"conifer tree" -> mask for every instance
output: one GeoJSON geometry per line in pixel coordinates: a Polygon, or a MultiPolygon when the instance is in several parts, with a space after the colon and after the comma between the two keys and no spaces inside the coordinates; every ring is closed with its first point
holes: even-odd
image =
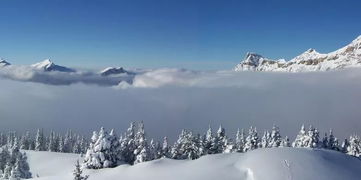
{"type": "Polygon", "coordinates": [[[257,132],[256,128],[250,127],[248,137],[247,135],[245,146],[243,151],[246,152],[250,150],[253,150],[259,147],[258,146],[259,141],[257,132]]]}
{"type": "Polygon", "coordinates": [[[75,168],[73,172],[74,178],[73,180],[87,180],[89,176],[87,175],[83,176],[82,174],[83,172],[80,166],[79,161],[78,159],[75,165],[75,168]]]}
{"type": "Polygon", "coordinates": [[[117,165],[117,162],[114,162],[113,152],[111,152],[112,148],[112,147],[109,135],[104,129],[102,126],[98,134],[98,138],[92,148],[90,147],[87,151],[86,155],[84,159],[84,163],[85,167],[92,169],[96,169],[113,167],[117,165]]]}
{"type": "Polygon", "coordinates": [[[12,167],[10,179],[13,180],[20,180],[21,176],[20,167],[19,161],[17,161],[15,165],[15,166],[12,167]]]}
{"type": "Polygon", "coordinates": [[[278,127],[275,125],[273,125],[272,130],[270,136],[269,148],[270,147],[279,147],[281,145],[282,137],[281,138],[279,127],[278,127]]]}
{"type": "Polygon", "coordinates": [[[21,143],[20,148],[20,149],[27,150],[31,149],[30,148],[30,134],[28,131],[21,137],[21,140],[20,145],[21,143]]]}
{"type": "Polygon", "coordinates": [[[12,165],[11,166],[10,162],[7,162],[4,169],[2,176],[3,179],[9,179],[11,175],[12,165]]]}
{"type": "Polygon", "coordinates": [[[245,136],[243,128],[240,132],[240,129],[238,129],[236,134],[235,147],[236,145],[235,149],[236,147],[236,152],[244,152],[243,149],[244,151],[245,141],[245,136]]]}
{"type": "Polygon", "coordinates": [[[37,131],[35,145],[35,150],[38,151],[44,151],[45,149],[45,140],[43,132],[43,130],[38,129],[37,131]]]}
{"type": "Polygon", "coordinates": [[[359,157],[361,153],[360,140],[360,138],[358,136],[354,135],[353,134],[350,138],[349,144],[350,143],[347,150],[347,154],[351,155],[352,156],[359,157]]]}
{"type": "Polygon", "coordinates": [[[261,147],[264,148],[268,148],[273,146],[270,144],[271,142],[270,143],[271,139],[271,133],[270,135],[269,131],[264,131],[264,133],[261,139],[261,147]]]}
{"type": "Polygon", "coordinates": [[[283,138],[280,146],[283,147],[291,147],[291,146],[288,136],[285,136],[284,140],[283,138]]]}
{"type": "Polygon", "coordinates": [[[162,151],[162,157],[170,158],[171,156],[170,151],[170,147],[168,142],[168,138],[166,137],[165,136],[163,140],[162,151]]]}
{"type": "Polygon", "coordinates": [[[120,152],[122,156],[124,162],[131,164],[133,164],[135,160],[135,157],[134,152],[137,147],[135,140],[136,129],[135,124],[136,123],[132,122],[127,130],[126,134],[123,137],[120,143],[120,152]]]}
{"type": "Polygon", "coordinates": [[[214,154],[214,152],[212,150],[212,144],[214,144],[214,139],[212,129],[210,125],[206,133],[205,137],[203,141],[203,149],[204,155],[209,154],[214,154]]]}
{"type": "Polygon", "coordinates": [[[339,151],[340,149],[338,139],[333,135],[333,131],[334,130],[330,129],[328,141],[328,147],[329,149],[339,151]]]}
{"type": "Polygon", "coordinates": [[[304,142],[308,139],[304,125],[302,125],[300,130],[299,133],[296,138],[292,144],[292,147],[306,147],[305,143],[307,142],[304,142]]]}
{"type": "Polygon", "coordinates": [[[341,146],[341,152],[346,153],[347,153],[349,148],[350,144],[348,140],[349,139],[344,139],[344,140],[341,146]]]}

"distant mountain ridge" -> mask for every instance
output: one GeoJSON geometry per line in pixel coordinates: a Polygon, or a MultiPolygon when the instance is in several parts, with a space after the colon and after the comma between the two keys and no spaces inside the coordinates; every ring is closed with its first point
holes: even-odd
{"type": "Polygon", "coordinates": [[[247,53],[246,58],[236,66],[234,70],[237,71],[272,71],[295,72],[324,71],[341,69],[353,67],[361,67],[361,35],[348,45],[333,52],[325,54],[318,53],[315,49],[310,49],[299,55],[289,61],[281,60],[272,60],[255,53],[247,53]]]}

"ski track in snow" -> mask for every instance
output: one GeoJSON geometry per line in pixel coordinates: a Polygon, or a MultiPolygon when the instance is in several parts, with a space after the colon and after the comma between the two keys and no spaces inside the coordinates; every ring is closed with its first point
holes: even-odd
{"type": "Polygon", "coordinates": [[[292,180],[293,179],[291,166],[291,162],[285,159],[284,161],[284,165],[286,168],[288,172],[288,177],[287,178],[288,180],[292,180]]]}

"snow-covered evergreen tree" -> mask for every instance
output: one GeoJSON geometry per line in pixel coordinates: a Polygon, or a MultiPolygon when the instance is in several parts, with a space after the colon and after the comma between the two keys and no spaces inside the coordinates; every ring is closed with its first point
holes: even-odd
{"type": "Polygon", "coordinates": [[[168,138],[166,137],[164,137],[162,147],[162,157],[170,158],[171,156],[170,147],[168,142],[168,138]]]}
{"type": "Polygon", "coordinates": [[[45,141],[44,134],[42,129],[38,129],[37,131],[35,143],[35,150],[38,151],[44,151],[45,149],[45,141]]]}
{"type": "Polygon", "coordinates": [[[16,159],[17,163],[18,169],[20,173],[20,177],[26,179],[31,178],[32,176],[32,174],[31,174],[29,165],[27,161],[27,155],[24,153],[19,152],[17,156],[17,161],[16,159]]]}
{"type": "Polygon", "coordinates": [[[350,156],[360,157],[361,151],[361,147],[360,140],[359,136],[354,135],[353,134],[350,138],[349,144],[350,143],[347,149],[347,154],[352,155],[350,156]]]}
{"type": "Polygon", "coordinates": [[[280,146],[282,141],[282,136],[281,138],[279,127],[278,127],[275,125],[273,125],[272,130],[270,136],[269,147],[278,147],[280,146]]]}
{"type": "Polygon", "coordinates": [[[3,179],[9,179],[11,175],[11,171],[13,166],[9,163],[11,162],[7,162],[4,169],[2,176],[3,179]]]}
{"type": "Polygon", "coordinates": [[[313,148],[318,148],[320,146],[319,133],[317,129],[312,126],[310,126],[308,133],[308,137],[306,141],[306,147],[313,148]]]}
{"type": "Polygon", "coordinates": [[[137,146],[135,143],[135,139],[136,129],[135,124],[136,123],[132,122],[127,130],[126,134],[123,137],[120,142],[120,152],[122,156],[124,162],[131,164],[133,164],[135,160],[135,157],[134,152],[137,147],[137,146]]]}
{"type": "Polygon", "coordinates": [[[73,172],[74,178],[73,180],[87,180],[89,176],[87,175],[83,176],[82,172],[83,174],[83,172],[80,166],[79,161],[78,159],[75,165],[75,168],[73,172]]]}
{"type": "Polygon", "coordinates": [[[58,146],[58,144],[55,132],[53,131],[51,131],[49,136],[48,141],[47,150],[51,152],[56,152],[58,149],[57,144],[58,146]]]}
{"type": "Polygon", "coordinates": [[[31,149],[30,148],[30,140],[31,142],[30,137],[30,133],[27,131],[21,138],[20,145],[20,149],[27,150],[31,149]]]}
{"type": "Polygon", "coordinates": [[[77,154],[81,154],[82,152],[81,141],[81,137],[79,136],[78,135],[74,143],[72,152],[77,154]]]}
{"type": "MultiPolygon", "coordinates": [[[[137,151],[136,160],[135,158],[134,164],[136,164],[144,162],[151,160],[149,149],[147,146],[142,146],[144,147],[141,147],[139,154],[137,151]]],[[[139,151],[139,149],[136,150],[139,151]]]]}
{"type": "Polygon", "coordinates": [[[63,145],[62,152],[67,153],[68,153],[72,152],[73,148],[73,142],[74,144],[73,138],[73,134],[71,130],[69,130],[65,135],[64,142],[63,140],[63,145]]]}
{"type": "Polygon", "coordinates": [[[17,161],[13,167],[12,167],[10,179],[13,180],[20,180],[21,176],[20,167],[19,161],[17,161]]]}
{"type": "Polygon", "coordinates": [[[163,156],[162,147],[161,147],[159,142],[157,142],[152,139],[150,143],[150,157],[151,155],[150,159],[152,160],[159,159],[163,156]]]}
{"type": "Polygon", "coordinates": [[[0,148],[0,170],[3,171],[4,171],[5,168],[7,164],[9,159],[10,159],[10,153],[8,149],[8,147],[4,146],[0,148]]]}
{"type": "Polygon", "coordinates": [[[333,135],[333,131],[334,130],[330,129],[328,141],[328,149],[339,151],[340,149],[338,139],[333,135]]]}
{"type": "Polygon", "coordinates": [[[322,139],[322,148],[328,149],[329,147],[329,142],[327,133],[325,133],[323,138],[322,139]]]}
{"type": "Polygon", "coordinates": [[[346,153],[348,152],[348,147],[349,149],[350,144],[348,140],[349,139],[344,139],[344,140],[341,146],[341,152],[346,153]]]}
{"type": "Polygon", "coordinates": [[[0,147],[6,145],[7,143],[7,138],[5,134],[1,132],[0,135],[0,147]]]}
{"type": "Polygon", "coordinates": [[[291,147],[290,141],[288,137],[289,136],[285,136],[284,140],[283,138],[280,146],[281,147],[291,147]]]}
{"type": "Polygon", "coordinates": [[[273,146],[270,144],[271,138],[271,133],[270,135],[269,131],[264,131],[264,133],[261,139],[261,147],[264,148],[268,148],[273,146]]]}
{"type": "Polygon", "coordinates": [[[185,130],[182,130],[181,134],[180,134],[178,139],[175,143],[173,147],[171,152],[172,154],[172,158],[175,159],[195,159],[199,158],[199,149],[198,145],[199,143],[197,139],[192,133],[185,130]]]}
{"type": "Polygon", "coordinates": [[[236,152],[244,152],[243,149],[244,151],[245,141],[246,141],[244,132],[243,128],[240,132],[240,129],[238,129],[236,135],[235,146],[236,152]]]}
{"type": "Polygon", "coordinates": [[[296,138],[292,144],[292,147],[306,147],[306,144],[305,146],[306,142],[304,142],[308,139],[304,125],[302,125],[300,130],[297,136],[296,137],[296,138]]]}
{"type": "Polygon", "coordinates": [[[228,143],[228,140],[226,134],[225,129],[220,125],[219,129],[218,129],[216,137],[218,140],[218,147],[216,151],[216,153],[223,153],[227,147],[228,143]]]}
{"type": "Polygon", "coordinates": [[[247,135],[246,142],[244,148],[244,150],[242,151],[246,152],[250,150],[254,150],[254,149],[258,148],[259,138],[258,139],[258,134],[256,128],[250,127],[248,137],[247,135]]]}
{"type": "Polygon", "coordinates": [[[91,145],[87,151],[86,155],[84,159],[84,166],[91,169],[96,169],[113,167],[117,165],[117,159],[116,161],[113,155],[116,153],[112,152],[112,149],[113,151],[111,136],[103,129],[105,128],[101,128],[98,134],[98,138],[93,146],[91,145]]]}
{"type": "Polygon", "coordinates": [[[134,149],[133,153],[136,159],[135,159],[134,163],[138,163],[151,160],[150,159],[150,152],[148,144],[145,133],[144,125],[141,121],[138,125],[138,131],[137,131],[135,136],[134,143],[136,148],[134,149]]]}
{"type": "Polygon", "coordinates": [[[216,153],[212,151],[212,144],[214,144],[214,138],[211,126],[209,126],[209,127],[204,138],[202,148],[203,146],[203,148],[202,152],[203,150],[204,155],[208,154],[212,154],[216,153]]]}

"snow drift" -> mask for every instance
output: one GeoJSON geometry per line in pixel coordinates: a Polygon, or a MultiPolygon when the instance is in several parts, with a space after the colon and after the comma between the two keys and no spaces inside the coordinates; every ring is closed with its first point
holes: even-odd
{"type": "MultiPolygon", "coordinates": [[[[94,180],[115,179],[142,180],[156,179],[161,180],[165,179],[180,180],[220,179],[235,180],[303,180],[307,179],[330,180],[338,180],[342,179],[349,180],[358,180],[361,175],[361,161],[357,158],[346,155],[338,152],[326,150],[319,150],[300,148],[271,148],[267,149],[259,149],[245,153],[240,153],[209,155],[196,160],[177,160],[163,159],[142,163],[132,166],[126,165],[122,165],[115,168],[96,170],[85,170],[84,173],[90,175],[90,179],[94,180]]],[[[56,180],[71,179],[76,160],[81,159],[79,155],[59,153],[27,151],[29,164],[34,177],[40,180],[56,180]]]]}

